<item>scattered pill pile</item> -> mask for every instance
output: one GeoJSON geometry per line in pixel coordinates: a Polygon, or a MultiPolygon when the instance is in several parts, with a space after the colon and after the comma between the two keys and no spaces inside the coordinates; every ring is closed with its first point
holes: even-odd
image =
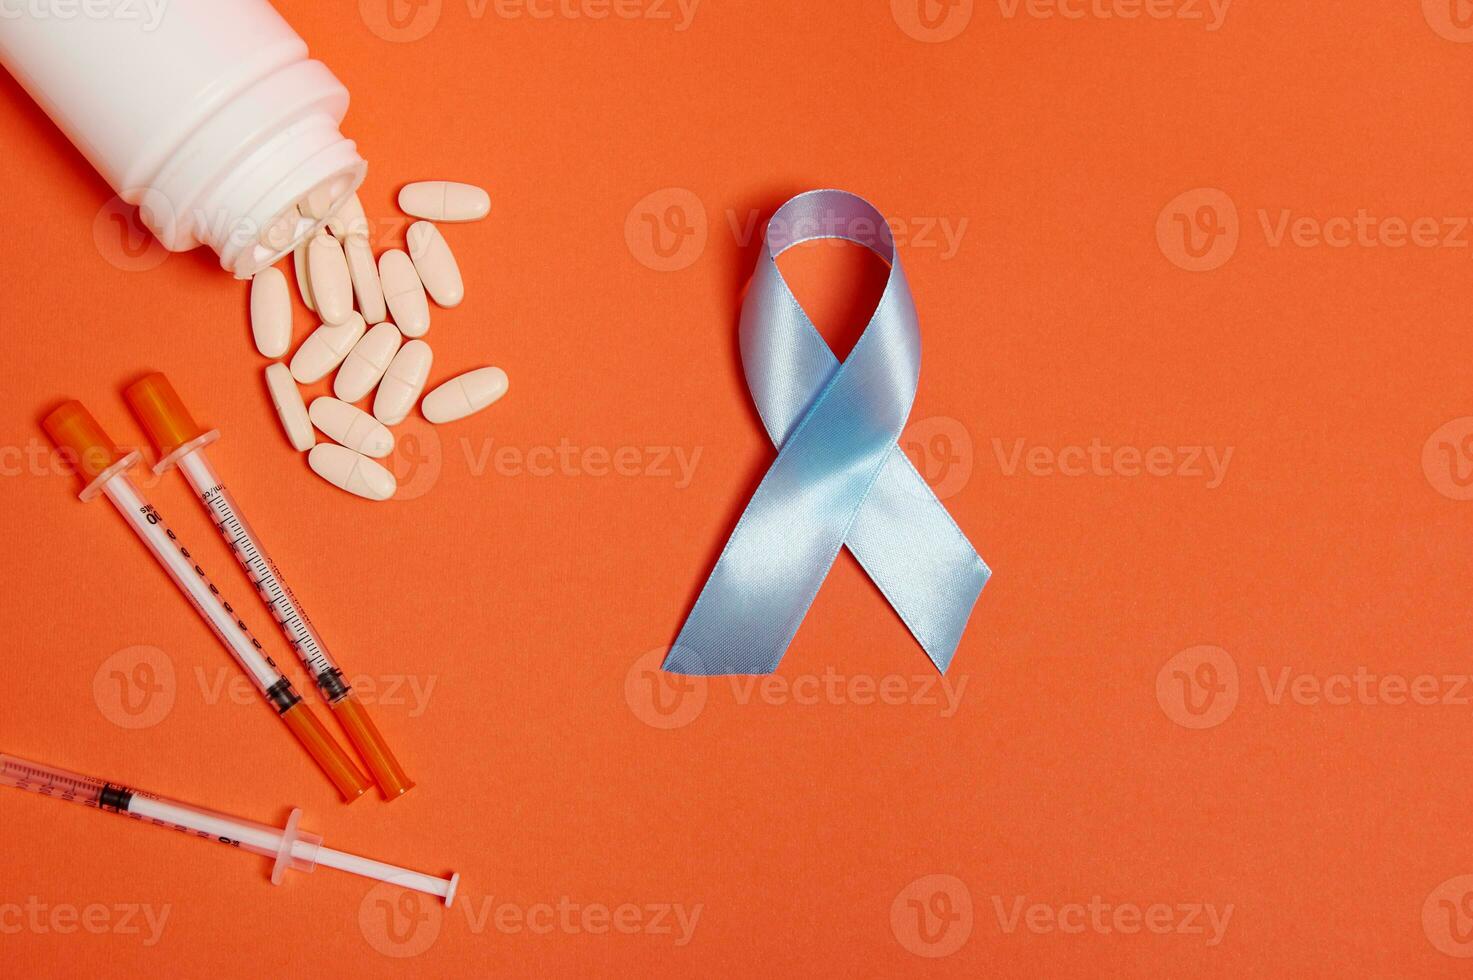
{"type": "Polygon", "coordinates": [[[422,339],[430,327],[430,302],[444,309],[459,306],[464,296],[463,278],[450,247],[435,223],[479,221],[490,211],[489,195],[479,187],[457,182],[429,181],[407,184],[397,197],[401,210],[417,220],[406,230],[406,250],[391,249],[374,259],[362,202],[353,194],[330,215],[331,188],[315,190],[294,214],[289,212],[280,222],[288,229],[304,218],[327,223],[292,253],[295,281],[303,301],[322,321],[283,364],[292,340],[292,306],[287,277],[279,268],[267,268],[253,277],[250,298],[251,331],[257,351],[274,362],[265,371],[267,388],[292,448],[307,453],[310,469],[335,486],[370,500],[388,500],[398,489],[392,472],[377,461],[392,453],[395,439],[389,428],[405,421],[418,401],[422,416],[437,425],[463,418],[497,401],[508,391],[508,376],[498,367],[484,367],[453,377],[424,395],[433,360],[431,346],[422,339]],[[319,382],[335,371],[332,397],[318,397],[308,409],[298,386],[319,382]],[[373,394],[371,412],[354,405],[373,394]],[[317,430],[333,442],[317,443],[317,430]]]}

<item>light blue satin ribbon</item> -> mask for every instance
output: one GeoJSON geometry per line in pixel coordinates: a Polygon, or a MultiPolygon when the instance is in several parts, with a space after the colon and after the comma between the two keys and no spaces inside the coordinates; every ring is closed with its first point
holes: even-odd
{"type": "Polygon", "coordinates": [[[747,383],[778,456],[753,495],[665,661],[664,670],[684,674],[766,674],[775,670],[841,549],[846,544],[941,672],[949,667],[974,603],[991,573],[898,444],[919,383],[920,341],[917,315],[888,224],[875,208],[855,195],[832,189],[801,194],[780,207],[769,223],[763,249],[743,304],[739,337],[747,383]],[[775,258],[795,245],[827,237],[867,246],[890,265],[889,278],[875,313],[842,365],[801,308],[778,269],[775,258]]]}

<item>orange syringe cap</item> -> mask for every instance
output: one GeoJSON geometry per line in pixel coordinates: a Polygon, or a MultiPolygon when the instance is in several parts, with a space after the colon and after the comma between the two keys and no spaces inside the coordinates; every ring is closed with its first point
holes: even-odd
{"type": "Polygon", "coordinates": [[[127,387],[124,393],[127,402],[161,458],[168,458],[180,448],[199,439],[207,434],[194,419],[167,378],[162,373],[154,372],[127,387]]]}
{"type": "Polygon", "coordinates": [[[351,803],[363,794],[372,784],[361,772],[308,706],[300,701],[280,715],[282,719],[341,794],[344,802],[351,803]]]}
{"type": "Polygon", "coordinates": [[[385,799],[391,801],[401,796],[414,786],[369,716],[352,692],[330,706],[377,783],[385,799]]]}
{"type": "Polygon", "coordinates": [[[108,436],[88,410],[79,401],[71,400],[60,405],[43,419],[42,426],[54,443],[68,455],[86,484],[92,482],[100,475],[124,459],[125,455],[108,436]]]}

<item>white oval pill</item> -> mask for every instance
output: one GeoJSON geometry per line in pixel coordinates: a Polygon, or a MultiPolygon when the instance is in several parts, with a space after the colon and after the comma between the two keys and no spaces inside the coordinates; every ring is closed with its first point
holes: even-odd
{"type": "Polygon", "coordinates": [[[308,413],[312,424],[340,445],[369,457],[380,458],[393,452],[394,437],[387,428],[361,409],[335,398],[319,397],[312,402],[308,413]]]}
{"type": "Polygon", "coordinates": [[[310,244],[310,239],[298,246],[293,253],[293,264],[298,290],[304,303],[309,310],[315,312],[316,308],[311,289],[308,262],[308,248],[310,244]]]}
{"type": "Polygon", "coordinates": [[[296,207],[291,207],[267,226],[258,238],[258,243],[273,252],[285,250],[295,239],[297,224],[301,216],[296,207]]]}
{"type": "Polygon", "coordinates": [[[348,319],[340,324],[322,324],[300,345],[291,362],[291,373],[299,383],[310,384],[323,378],[342,362],[365,333],[366,327],[361,315],[351,310],[348,319]]]}
{"type": "Polygon", "coordinates": [[[468,372],[443,383],[425,396],[421,404],[421,412],[427,420],[433,423],[444,423],[463,418],[488,406],[503,396],[508,391],[508,377],[501,368],[487,367],[468,372]]]}
{"type": "Polygon", "coordinates": [[[329,215],[335,189],[334,182],[324,182],[311,190],[305,199],[299,203],[299,209],[302,213],[315,220],[321,220],[329,215]]]}
{"type": "Polygon", "coordinates": [[[359,197],[355,194],[349,197],[328,220],[327,227],[331,234],[344,242],[351,235],[359,234],[367,236],[370,230],[366,216],[359,197]]]}
{"type": "Polygon", "coordinates": [[[398,201],[400,209],[413,216],[441,222],[459,222],[479,220],[490,211],[490,197],[484,189],[470,184],[447,181],[422,181],[408,184],[399,192],[398,201]]]}
{"type": "Polygon", "coordinates": [[[398,487],[392,472],[370,459],[345,447],[329,443],[320,443],[313,447],[308,456],[309,465],[321,477],[339,488],[370,500],[380,501],[392,497],[398,487]]]}
{"type": "Polygon", "coordinates": [[[402,250],[391,249],[378,258],[381,285],[391,319],[406,337],[415,338],[423,336],[429,328],[430,314],[424,287],[409,255],[402,250]]]}
{"type": "Polygon", "coordinates": [[[411,225],[406,234],[408,249],[418,275],[430,297],[441,307],[451,308],[460,304],[464,297],[463,280],[457,263],[440,231],[431,222],[421,221],[411,225]]]}
{"type": "Polygon", "coordinates": [[[432,364],[432,351],[428,344],[420,340],[411,340],[404,345],[395,356],[379,385],[373,407],[373,415],[385,425],[396,425],[405,419],[423,391],[432,364]]]}
{"type": "Polygon", "coordinates": [[[265,374],[269,394],[291,445],[298,451],[307,451],[316,442],[306,406],[291,373],[284,364],[277,362],[267,367],[265,374]]]}
{"type": "Polygon", "coordinates": [[[326,323],[335,324],[344,322],[353,310],[353,285],[342,246],[332,235],[322,231],[312,238],[308,250],[308,266],[311,286],[318,313],[326,323]]]}
{"type": "Polygon", "coordinates": [[[285,354],[290,344],[292,323],[292,307],[286,278],[280,270],[270,266],[253,276],[250,294],[250,313],[253,339],[259,352],[268,358],[278,358],[285,354]]]}
{"type": "Polygon", "coordinates": [[[356,402],[368,394],[379,382],[398,351],[402,340],[399,330],[393,323],[380,323],[369,330],[357,343],[345,359],[334,380],[334,392],[338,399],[347,402],[356,402]]]}
{"type": "Polygon", "coordinates": [[[388,315],[376,262],[367,235],[352,234],[343,243],[345,257],[359,310],[368,324],[384,323],[388,315]]]}

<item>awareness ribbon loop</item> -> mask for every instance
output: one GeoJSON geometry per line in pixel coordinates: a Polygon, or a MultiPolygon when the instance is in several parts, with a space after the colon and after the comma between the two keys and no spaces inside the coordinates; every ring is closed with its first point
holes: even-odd
{"type": "Polygon", "coordinates": [[[820,189],[791,198],[772,217],[741,313],[740,344],[747,384],[778,455],[751,498],[664,663],[665,671],[683,674],[766,674],[775,670],[842,547],[848,547],[942,674],[948,668],[975,602],[991,573],[898,444],[917,390],[921,355],[918,317],[887,221],[871,204],[848,192],[820,189]],[[889,277],[874,314],[848,356],[841,364],[800,306],[777,267],[776,258],[792,246],[819,239],[841,239],[868,247],[890,265],[889,277]]]}

